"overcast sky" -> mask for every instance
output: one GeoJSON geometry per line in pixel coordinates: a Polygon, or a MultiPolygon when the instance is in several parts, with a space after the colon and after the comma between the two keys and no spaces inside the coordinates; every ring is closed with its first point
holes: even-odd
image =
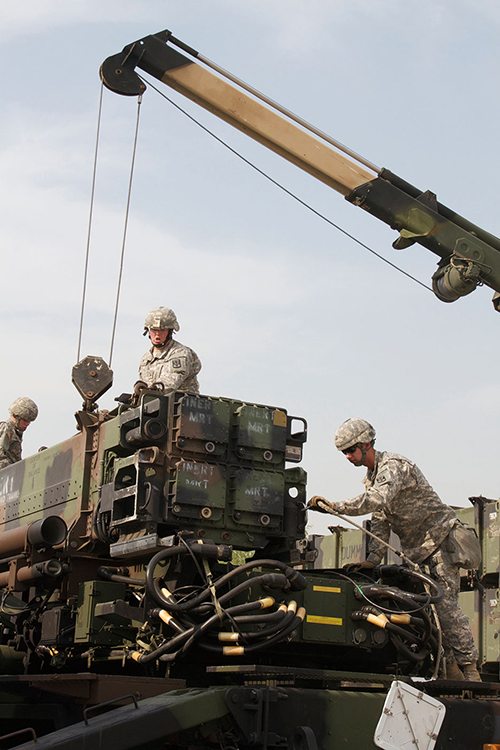
{"type": "MultiPolygon", "coordinates": [[[[78,335],[102,61],[136,39],[169,27],[175,36],[380,166],[385,166],[419,188],[436,192],[440,201],[492,233],[500,235],[498,161],[500,3],[492,0],[138,0],[28,0],[3,5],[0,54],[3,73],[0,134],[2,287],[1,413],[21,394],[37,401],[41,414],[25,435],[24,456],[71,436],[81,400],[70,379],[77,355],[78,335]]],[[[144,315],[152,306],[167,305],[176,311],[182,328],[176,338],[196,350],[202,361],[201,392],[283,407],[308,421],[309,433],[303,464],[309,475],[309,493],[339,500],[360,493],[363,470],[352,468],[333,446],[334,429],[349,416],[363,416],[377,427],[377,447],[405,454],[417,463],[446,503],[465,506],[469,495],[499,496],[498,441],[500,418],[500,317],[493,309],[489,287],[448,306],[347,238],[252,170],[150,89],[143,100],[114,357],[115,386],[101,399],[101,408],[113,408],[115,395],[132,388],[147,341],[142,336],[144,315]]],[[[82,352],[108,360],[137,102],[105,91],[82,352]]],[[[246,157],[331,220],[428,285],[438,258],[418,245],[399,253],[391,248],[394,232],[325,186],[166,88],[164,92],[246,157]]],[[[332,517],[316,516],[311,530],[322,532],[332,517]]]]}

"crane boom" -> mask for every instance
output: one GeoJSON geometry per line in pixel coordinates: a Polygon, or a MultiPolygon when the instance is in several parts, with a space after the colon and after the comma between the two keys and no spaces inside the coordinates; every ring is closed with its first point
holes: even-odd
{"type": "Polygon", "coordinates": [[[484,284],[496,291],[493,304],[500,293],[500,239],[482,229],[438,202],[435,194],[428,190],[423,192],[385,168],[381,169],[216,65],[165,30],[127,45],[121,52],[106,59],[99,72],[105,86],[116,93],[131,96],[141,95],[147,87],[136,72],[136,67],[164,83],[340,193],[350,202],[364,209],[400,233],[392,246],[400,250],[417,242],[439,256],[438,267],[432,278],[433,291],[441,301],[451,302],[470,293],[478,286],[484,284]]]}

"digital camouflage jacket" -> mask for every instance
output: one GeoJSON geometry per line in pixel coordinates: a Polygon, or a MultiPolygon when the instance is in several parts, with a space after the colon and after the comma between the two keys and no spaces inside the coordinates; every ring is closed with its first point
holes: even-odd
{"type": "Polygon", "coordinates": [[[201,369],[201,363],[196,353],[191,349],[173,340],[163,349],[157,349],[152,346],[142,358],[139,368],[139,379],[145,382],[149,387],[157,383],[161,383],[166,393],[178,390],[199,393],[199,386],[197,375],[201,369]]]}
{"type": "Polygon", "coordinates": [[[9,420],[4,422],[0,422],[0,469],[17,462],[21,460],[22,454],[21,445],[23,432],[18,430],[12,422],[9,420]]]}
{"type": "MultiPolygon", "coordinates": [[[[415,563],[420,563],[435,551],[443,541],[458,519],[453,509],[442,502],[415,463],[404,457],[395,453],[375,451],[375,464],[372,471],[368,470],[364,480],[365,492],[355,498],[335,503],[336,510],[345,515],[361,515],[372,512],[372,532],[388,543],[391,529],[398,535],[404,553],[415,563]]],[[[384,545],[370,537],[368,560],[378,565],[386,550],[384,545]]]]}

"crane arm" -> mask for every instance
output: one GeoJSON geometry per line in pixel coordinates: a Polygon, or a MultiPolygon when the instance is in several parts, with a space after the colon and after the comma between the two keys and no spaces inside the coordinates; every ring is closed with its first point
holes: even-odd
{"type": "Polygon", "coordinates": [[[123,51],[106,59],[101,67],[100,73],[104,86],[121,95],[139,96],[147,87],[136,72],[136,67],[164,83],[340,193],[350,202],[364,209],[400,233],[392,246],[402,250],[416,242],[439,256],[438,268],[432,279],[434,292],[443,302],[451,302],[473,291],[478,285],[485,284],[500,294],[500,239],[473,224],[437,201],[436,195],[429,191],[423,192],[386,169],[381,169],[205,58],[166,30],[143,38],[125,47],[123,51]]]}

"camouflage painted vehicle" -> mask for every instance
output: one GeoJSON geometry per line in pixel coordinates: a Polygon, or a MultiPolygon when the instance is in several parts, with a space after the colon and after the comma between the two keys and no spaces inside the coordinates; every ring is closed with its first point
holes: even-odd
{"type": "Polygon", "coordinates": [[[474,731],[483,741],[494,739],[497,684],[446,683],[446,702],[442,680],[426,681],[439,670],[439,637],[430,606],[439,593],[430,580],[395,565],[380,566],[375,579],[344,572],[342,565],[364,558],[362,532],[334,531],[335,553],[328,558],[326,541],[305,538],[305,473],[299,464],[307,434],[306,421],[280,408],[181,392],[163,396],[147,391],[136,408],[122,403],[114,412],[98,412],[94,400],[111,385],[111,374],[102,360],[88,357],[76,366],[72,378],[86,401],[77,416],[77,435],[1,471],[0,586],[2,590],[0,665],[4,699],[0,701],[5,737],[0,747],[17,747],[31,731],[39,748],[253,748],[335,748],[341,744],[372,749],[374,734],[395,731],[380,724],[392,685],[409,696],[425,694],[429,711],[446,705],[447,735],[457,748],[480,748],[483,744],[466,744],[474,731]],[[477,700],[465,718],[461,696],[472,689],[477,700]],[[418,618],[404,613],[418,609],[418,618]]]}

